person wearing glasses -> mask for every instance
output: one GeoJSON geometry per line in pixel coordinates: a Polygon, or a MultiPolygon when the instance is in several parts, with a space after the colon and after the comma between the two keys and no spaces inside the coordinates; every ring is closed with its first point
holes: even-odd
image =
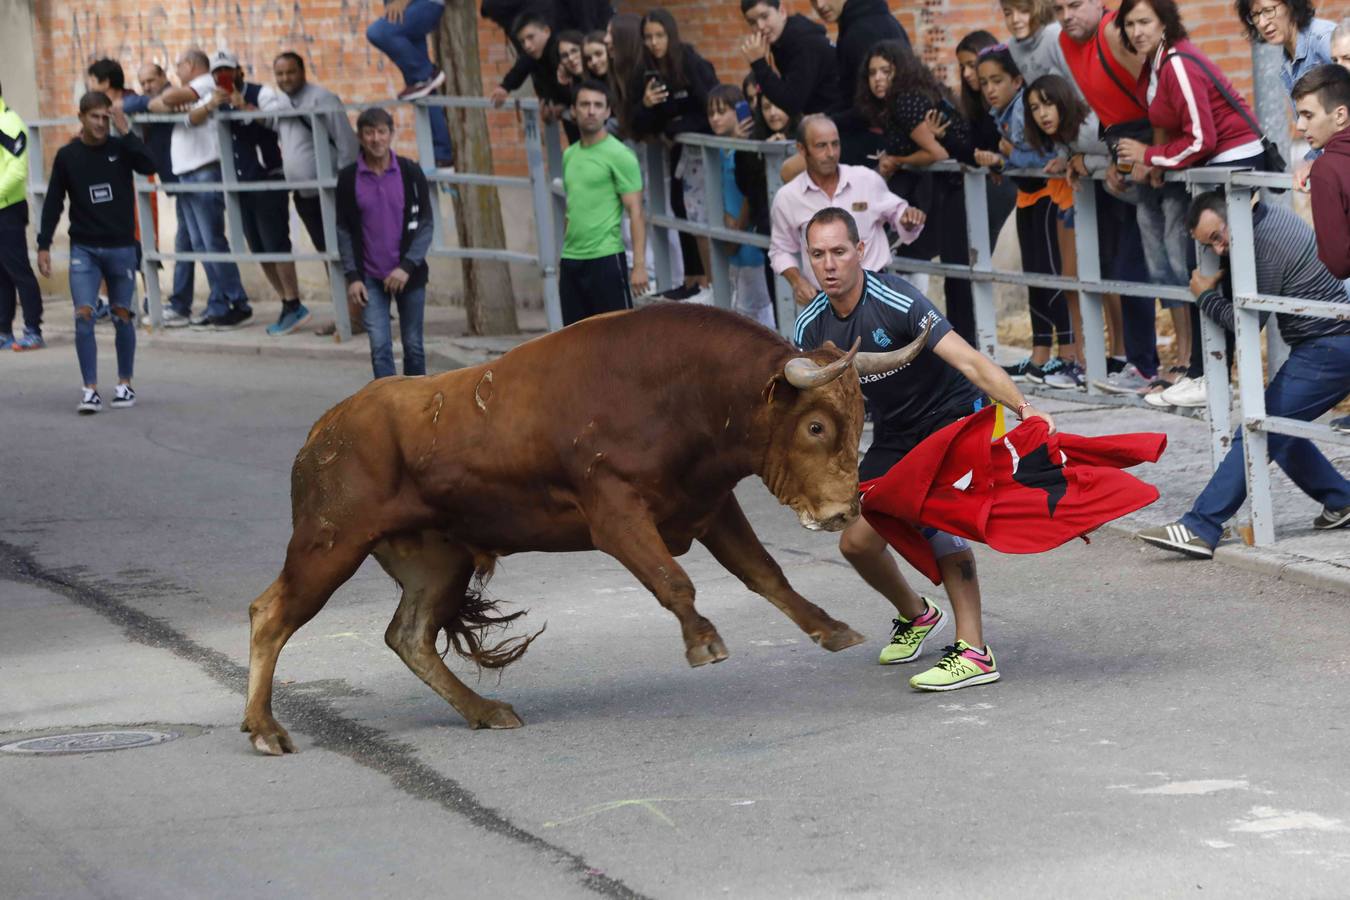
{"type": "Polygon", "coordinates": [[[1261,41],[1282,47],[1285,58],[1281,67],[1281,79],[1286,91],[1291,93],[1295,82],[1315,66],[1332,63],[1331,36],[1336,26],[1332,21],[1315,17],[1315,6],[1308,0],[1236,0],[1236,10],[1253,44],[1261,41]]]}

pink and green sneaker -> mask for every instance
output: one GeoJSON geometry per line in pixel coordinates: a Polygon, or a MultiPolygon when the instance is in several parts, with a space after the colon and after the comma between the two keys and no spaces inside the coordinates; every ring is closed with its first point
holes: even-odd
{"type": "Polygon", "coordinates": [[[900,618],[893,619],[893,633],[890,642],[882,650],[878,662],[883,665],[900,664],[910,662],[918,657],[929,637],[935,635],[945,627],[947,620],[946,614],[926,598],[922,598],[926,608],[921,615],[911,620],[900,618]]]}
{"type": "Polygon", "coordinates": [[[909,683],[913,689],[924,691],[948,691],[997,681],[1000,677],[993,654],[986,645],[983,651],[978,651],[963,640],[958,640],[955,644],[945,647],[943,657],[931,668],[911,678],[909,683]]]}

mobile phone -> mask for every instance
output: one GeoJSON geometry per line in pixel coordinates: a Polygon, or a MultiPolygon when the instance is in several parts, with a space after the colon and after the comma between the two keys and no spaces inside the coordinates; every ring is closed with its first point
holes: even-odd
{"type": "Polygon", "coordinates": [[[646,70],[644,73],[644,83],[650,84],[654,81],[658,89],[662,90],[666,87],[659,71],[655,70],[646,70]]]}
{"type": "Polygon", "coordinates": [[[235,92],[235,86],[234,71],[227,69],[217,69],[214,73],[214,79],[218,88],[224,91],[231,93],[235,92]]]}
{"type": "Polygon", "coordinates": [[[735,111],[738,121],[743,122],[750,119],[752,116],[750,105],[747,101],[743,100],[736,104],[735,111]]]}

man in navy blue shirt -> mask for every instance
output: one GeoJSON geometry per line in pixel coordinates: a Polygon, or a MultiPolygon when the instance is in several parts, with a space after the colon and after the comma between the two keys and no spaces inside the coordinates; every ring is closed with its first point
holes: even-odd
{"type": "MultiPolygon", "coordinates": [[[[822,290],[798,316],[794,339],[801,349],[815,349],[830,341],[844,349],[860,338],[862,352],[883,352],[918,338],[928,327],[927,347],[911,363],[892,371],[863,377],[861,387],[874,416],[873,442],[860,463],[860,481],[879,478],[926,437],[984,406],[986,396],[1015,411],[1019,418],[1040,417],[1055,429],[1050,417],[1032,407],[1002,368],[970,346],[921,292],[900,277],[864,270],[861,263],[865,248],[850,212],[831,206],[816,213],[807,224],[805,234],[809,261],[822,290]]],[[[910,685],[917,690],[945,691],[996,681],[1001,677],[982,633],[980,593],[973,554],[963,539],[930,528],[923,531],[933,548],[956,621],[956,638],[934,667],[911,678],[910,685]]],[[[911,590],[881,535],[861,517],[845,528],[840,541],[840,551],[866,582],[888,599],[897,610],[892,641],[881,653],[881,664],[907,663],[918,658],[928,638],[946,626],[943,610],[911,590]]]]}

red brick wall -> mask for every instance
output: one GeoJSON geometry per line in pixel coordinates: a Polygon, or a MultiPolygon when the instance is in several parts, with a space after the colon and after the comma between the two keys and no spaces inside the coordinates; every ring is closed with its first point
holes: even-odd
{"type": "MultiPolygon", "coordinates": [[[[183,49],[194,44],[210,52],[223,45],[236,53],[252,80],[270,83],[271,60],[282,50],[295,50],[305,57],[311,79],[352,102],[392,98],[403,85],[399,71],[364,39],[367,24],[384,9],[382,0],[163,0],[36,0],[35,33],[40,111],[43,118],[74,115],[83,84],[83,71],[91,60],[105,56],[120,60],[132,80],[141,62],[156,61],[172,74],[172,62],[183,49]]],[[[501,171],[524,172],[524,158],[519,127],[510,112],[491,113],[494,153],[501,171]]],[[[487,22],[480,26],[484,84],[491,88],[510,65],[509,50],[499,29],[487,22]]],[[[411,117],[400,117],[406,148],[411,146],[411,117]]]]}

